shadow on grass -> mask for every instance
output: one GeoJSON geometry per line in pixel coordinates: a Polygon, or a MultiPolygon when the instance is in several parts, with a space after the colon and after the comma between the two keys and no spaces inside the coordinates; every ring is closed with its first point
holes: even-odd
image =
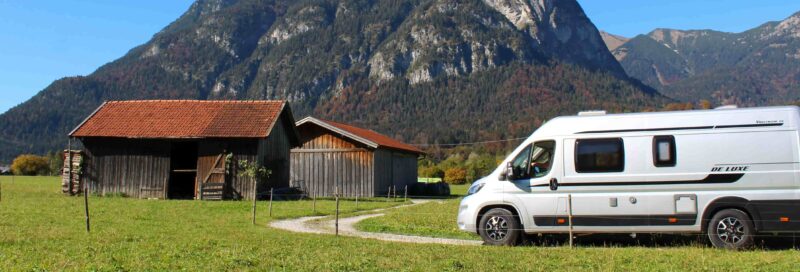
{"type": "MultiPolygon", "coordinates": [[[[620,234],[594,234],[590,235],[581,235],[574,239],[574,244],[578,247],[635,247],[658,248],[683,247],[711,247],[709,242],[707,236],[699,234],[695,235],[649,234],[638,234],[635,238],[630,235],[620,234]]],[[[756,238],[755,247],[756,250],[800,250],[800,234],[788,234],[783,236],[762,235],[756,238]]],[[[560,247],[568,245],[569,241],[569,235],[565,234],[545,234],[543,235],[534,235],[528,236],[524,244],[525,246],[548,247],[560,247]]]]}

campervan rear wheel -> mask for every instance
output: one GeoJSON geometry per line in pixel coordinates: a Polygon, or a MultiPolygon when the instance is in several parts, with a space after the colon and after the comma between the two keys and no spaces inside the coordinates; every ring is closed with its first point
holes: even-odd
{"type": "Polygon", "coordinates": [[[716,247],[737,250],[750,248],[754,243],[754,227],[752,221],[747,214],[740,210],[736,209],[727,209],[716,213],[709,223],[707,229],[707,233],[711,242],[716,247]]]}
{"type": "Polygon", "coordinates": [[[519,242],[522,231],[519,221],[510,210],[502,208],[494,208],[484,214],[480,221],[479,228],[479,233],[483,240],[485,245],[504,246],[514,246],[519,242]]]}

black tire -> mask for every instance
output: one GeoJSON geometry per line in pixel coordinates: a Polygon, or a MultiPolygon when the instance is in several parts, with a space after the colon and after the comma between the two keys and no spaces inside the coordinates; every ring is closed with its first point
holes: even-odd
{"type": "Polygon", "coordinates": [[[707,229],[707,234],[710,241],[714,247],[735,250],[750,249],[754,244],[755,229],[751,218],[744,212],[737,209],[726,209],[716,213],[709,222],[707,229]]]}
{"type": "Polygon", "coordinates": [[[523,233],[518,218],[509,210],[502,208],[494,208],[485,213],[481,218],[478,228],[479,229],[479,233],[484,242],[484,245],[501,246],[514,246],[518,244],[523,233]]]}

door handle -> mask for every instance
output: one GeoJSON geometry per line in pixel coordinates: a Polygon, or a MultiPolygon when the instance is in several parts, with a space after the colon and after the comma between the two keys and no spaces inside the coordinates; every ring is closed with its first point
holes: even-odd
{"type": "Polygon", "coordinates": [[[551,191],[556,191],[558,188],[558,180],[556,178],[552,178],[551,180],[550,178],[549,188],[550,186],[551,191]]]}

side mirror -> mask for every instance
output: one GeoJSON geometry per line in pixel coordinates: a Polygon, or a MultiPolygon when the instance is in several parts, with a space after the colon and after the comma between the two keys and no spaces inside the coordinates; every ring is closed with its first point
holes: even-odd
{"type": "Polygon", "coordinates": [[[514,171],[513,166],[511,162],[509,162],[506,166],[505,171],[504,169],[499,178],[504,181],[510,180],[513,180],[515,175],[514,176],[514,171]]]}

